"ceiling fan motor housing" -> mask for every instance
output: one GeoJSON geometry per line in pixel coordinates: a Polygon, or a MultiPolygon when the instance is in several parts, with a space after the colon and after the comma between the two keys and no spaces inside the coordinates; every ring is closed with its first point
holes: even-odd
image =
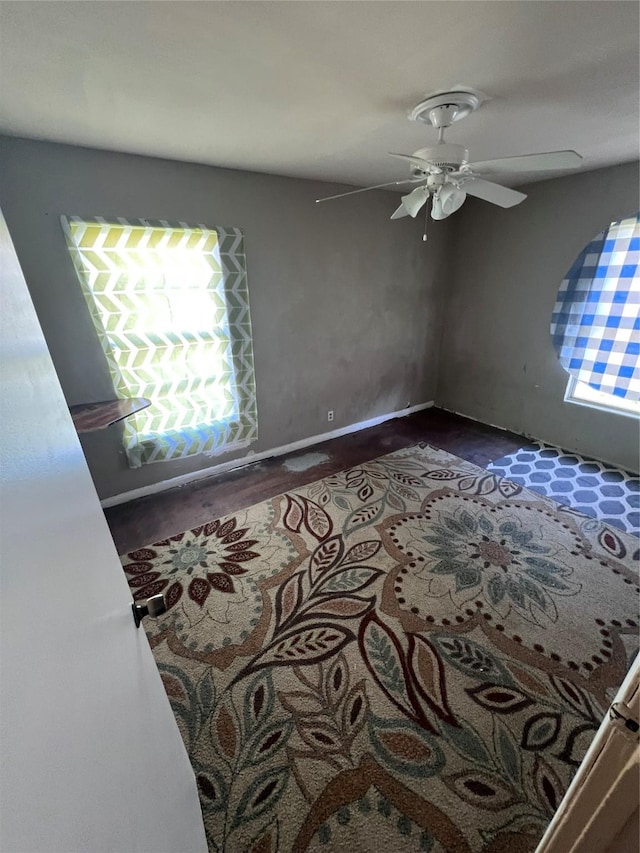
{"type": "MultiPolygon", "coordinates": [[[[451,143],[441,143],[431,147],[423,148],[414,152],[413,156],[424,160],[447,172],[456,171],[463,165],[468,162],[469,154],[468,150],[462,145],[451,143]]],[[[416,167],[412,173],[416,176],[421,173],[420,167],[416,167]]]]}

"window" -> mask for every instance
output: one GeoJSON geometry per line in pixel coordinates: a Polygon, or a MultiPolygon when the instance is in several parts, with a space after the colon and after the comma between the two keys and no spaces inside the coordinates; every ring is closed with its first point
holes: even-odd
{"type": "Polygon", "coordinates": [[[565,400],[629,415],[640,414],[640,277],[638,272],[640,253],[640,215],[614,222],[588,244],[578,257],[562,282],[552,317],[551,334],[562,365],[570,375],[565,400]]]}
{"type": "Polygon", "coordinates": [[[257,417],[250,316],[242,231],[144,220],[108,222],[99,218],[88,220],[72,217],[61,219],[71,256],[113,379],[115,394],[121,398],[140,396],[149,398],[153,405],[124,422],[124,443],[130,466],[137,467],[144,463],[245,446],[257,438],[257,417]]]}
{"type": "Polygon", "coordinates": [[[570,375],[564,400],[607,411],[630,415],[640,416],[640,400],[631,400],[597,390],[585,382],[581,382],[570,375]]]}

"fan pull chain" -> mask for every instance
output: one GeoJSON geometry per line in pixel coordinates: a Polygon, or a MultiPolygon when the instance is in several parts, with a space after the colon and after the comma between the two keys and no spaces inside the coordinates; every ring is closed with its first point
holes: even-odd
{"type": "Polygon", "coordinates": [[[431,197],[429,197],[425,205],[425,218],[424,229],[422,239],[423,242],[427,242],[427,228],[429,220],[429,206],[430,208],[431,197]]]}

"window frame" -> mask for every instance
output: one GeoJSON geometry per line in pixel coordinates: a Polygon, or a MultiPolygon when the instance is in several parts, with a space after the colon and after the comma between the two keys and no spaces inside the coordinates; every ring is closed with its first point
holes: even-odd
{"type": "Polygon", "coordinates": [[[626,401],[625,398],[618,398],[614,395],[607,394],[589,386],[571,374],[569,376],[564,396],[564,401],[568,403],[626,417],[629,417],[637,420],[640,416],[640,401],[626,401]],[[596,395],[600,394],[605,395],[615,402],[619,401],[619,405],[608,405],[605,403],[594,400],[590,400],[580,396],[580,390],[578,386],[585,386],[596,395]],[[624,406],[626,402],[626,406],[638,406],[638,412],[624,406]]]}

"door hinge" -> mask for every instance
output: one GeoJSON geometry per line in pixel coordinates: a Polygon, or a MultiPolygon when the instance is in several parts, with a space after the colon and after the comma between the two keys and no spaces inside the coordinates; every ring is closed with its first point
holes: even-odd
{"type": "Polygon", "coordinates": [[[640,722],[634,717],[630,708],[625,703],[613,703],[609,709],[609,717],[613,724],[620,729],[625,730],[634,735],[640,731],[640,722]]]}

